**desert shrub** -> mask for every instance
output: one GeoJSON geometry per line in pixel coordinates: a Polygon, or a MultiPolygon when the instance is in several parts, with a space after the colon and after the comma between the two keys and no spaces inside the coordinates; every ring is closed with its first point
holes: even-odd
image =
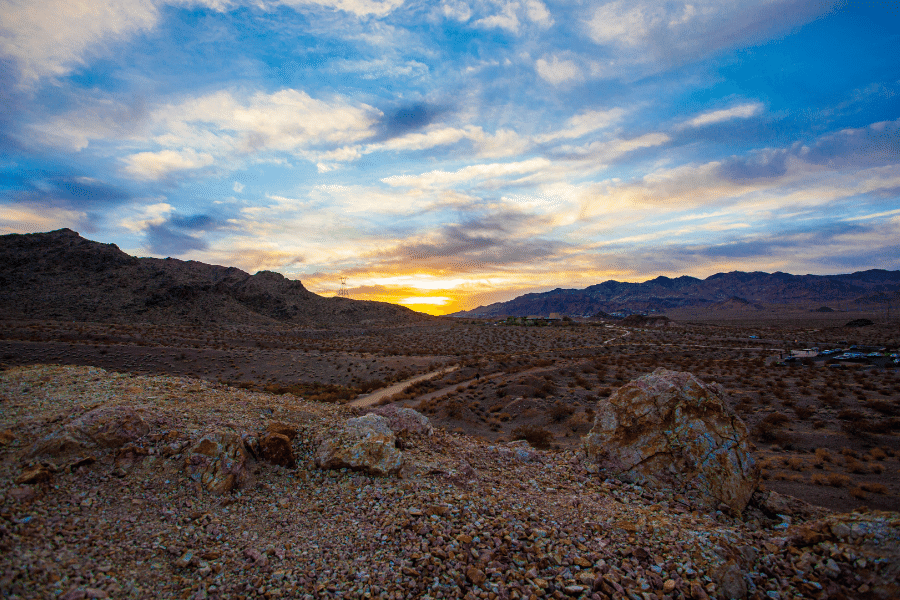
{"type": "Polygon", "coordinates": [[[870,451],[870,454],[873,459],[881,461],[886,459],[888,455],[883,448],[879,447],[870,451]]]}
{"type": "Polygon", "coordinates": [[[777,411],[766,416],[761,422],[761,424],[772,427],[778,427],[785,424],[790,422],[790,418],[786,415],[777,411]]]}
{"type": "Polygon", "coordinates": [[[882,484],[878,483],[864,483],[859,486],[865,491],[880,494],[888,494],[888,488],[882,484]]]}
{"type": "Polygon", "coordinates": [[[794,407],[794,411],[798,418],[802,420],[806,420],[815,413],[815,409],[810,405],[802,405],[794,407]]]}
{"type": "Polygon", "coordinates": [[[547,449],[551,447],[553,436],[551,432],[535,425],[526,425],[517,427],[511,432],[514,440],[526,440],[532,447],[540,449],[547,449]]]}
{"type": "Polygon", "coordinates": [[[829,450],[825,448],[818,448],[815,450],[815,454],[818,459],[824,462],[832,462],[833,458],[829,450]]]}
{"type": "Polygon", "coordinates": [[[881,400],[875,400],[868,403],[867,406],[872,409],[882,414],[892,416],[900,413],[900,407],[899,405],[881,400]]]}
{"type": "Polygon", "coordinates": [[[865,464],[855,458],[846,455],[844,462],[845,462],[845,466],[849,472],[857,474],[863,474],[869,472],[865,464]]]}
{"type": "Polygon", "coordinates": [[[850,488],[849,493],[852,497],[859,499],[864,499],[868,497],[865,492],[862,488],[857,486],[857,487],[850,488]]]}
{"type": "Polygon", "coordinates": [[[559,423],[564,421],[570,417],[575,411],[574,407],[568,404],[560,403],[556,403],[550,410],[550,417],[553,422],[559,423]]]}
{"type": "Polygon", "coordinates": [[[850,485],[851,481],[850,477],[842,474],[836,473],[829,473],[825,476],[826,484],[833,487],[845,487],[850,485]]]}
{"type": "Polygon", "coordinates": [[[806,464],[803,458],[798,456],[793,456],[785,460],[785,466],[790,469],[797,471],[801,471],[805,468],[806,464]]]}

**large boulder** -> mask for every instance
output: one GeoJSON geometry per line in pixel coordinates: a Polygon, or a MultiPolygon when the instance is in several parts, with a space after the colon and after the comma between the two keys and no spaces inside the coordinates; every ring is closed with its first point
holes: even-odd
{"type": "Polygon", "coordinates": [[[189,476],[201,484],[212,493],[221,494],[246,485],[251,478],[248,468],[248,455],[242,438],[234,432],[225,431],[208,433],[195,442],[185,453],[185,465],[189,476]]]}
{"type": "Polygon", "coordinates": [[[750,455],[747,427],[725,402],[725,392],[717,383],[705,384],[691,374],[660,369],[622,386],[606,401],[599,401],[593,429],[582,441],[588,465],[636,483],[688,491],[707,507],[714,508],[723,503],[737,513],[743,510],[757,486],[759,473],[750,455]]]}
{"type": "Polygon", "coordinates": [[[396,446],[396,440],[386,417],[369,413],[361,417],[349,419],[341,430],[321,436],[316,440],[315,463],[319,468],[328,469],[349,468],[366,472],[375,475],[399,474],[404,464],[403,454],[396,446]]]}
{"type": "Polygon", "coordinates": [[[386,405],[372,410],[373,413],[382,416],[386,418],[390,429],[394,435],[402,439],[407,440],[418,437],[427,437],[433,435],[433,428],[429,420],[426,416],[411,408],[399,407],[395,405],[386,405]]]}
{"type": "Polygon", "coordinates": [[[96,408],[70,422],[36,442],[28,451],[31,456],[47,455],[58,456],[90,450],[120,447],[127,443],[135,441],[149,433],[150,427],[144,418],[146,414],[144,410],[126,406],[96,408]]]}

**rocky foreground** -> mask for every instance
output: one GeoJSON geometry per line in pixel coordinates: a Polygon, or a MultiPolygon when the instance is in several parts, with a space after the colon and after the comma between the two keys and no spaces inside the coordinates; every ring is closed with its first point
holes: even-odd
{"type": "MultiPolygon", "coordinates": [[[[666,488],[678,478],[640,475],[624,462],[635,454],[605,452],[598,438],[605,423],[598,423],[584,452],[541,452],[518,443],[497,445],[431,428],[417,413],[387,410],[380,414],[226,387],[192,379],[128,376],[94,368],[45,366],[10,369],[0,375],[0,592],[7,598],[371,598],[817,598],[900,598],[900,514],[880,512],[836,514],[757,489],[740,512],[746,498],[731,493],[717,506],[695,490],[666,488]]],[[[691,478],[708,486],[710,480],[683,444],[678,459],[691,478]]],[[[712,455],[724,465],[736,455],[737,436],[712,455]]],[[[641,421],[632,419],[633,438],[639,439],[641,421]]],[[[655,442],[664,453],[675,447],[655,442]]],[[[700,433],[709,438],[718,425],[700,433]]]]}

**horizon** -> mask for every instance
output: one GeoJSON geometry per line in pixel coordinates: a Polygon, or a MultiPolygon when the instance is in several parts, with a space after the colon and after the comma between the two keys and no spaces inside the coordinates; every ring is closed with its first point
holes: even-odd
{"type": "Polygon", "coordinates": [[[136,256],[167,257],[280,273],[322,296],[336,296],[345,277],[351,298],[389,302],[430,314],[448,314],[557,288],[581,289],[607,280],[641,282],[660,276],[700,278],[733,271],[827,275],[900,267],[900,26],[900,10],[883,5],[787,0],[747,3],[590,2],[577,4],[536,0],[450,0],[439,3],[397,0],[199,0],[35,2],[23,0],[0,12],[0,234],[70,229],[136,256]]]}

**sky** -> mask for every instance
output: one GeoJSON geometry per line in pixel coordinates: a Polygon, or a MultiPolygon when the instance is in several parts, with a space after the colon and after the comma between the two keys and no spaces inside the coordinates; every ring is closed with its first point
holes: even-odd
{"type": "Polygon", "coordinates": [[[48,231],[65,227],[134,255],[177,258],[281,273],[328,297],[345,288],[353,298],[395,302],[430,314],[445,314],[556,287],[581,288],[610,279],[639,282],[659,275],[703,277],[732,270],[824,274],[900,268],[900,8],[896,1],[715,0],[711,1],[365,0],[0,0],[0,234],[48,231]]]}

